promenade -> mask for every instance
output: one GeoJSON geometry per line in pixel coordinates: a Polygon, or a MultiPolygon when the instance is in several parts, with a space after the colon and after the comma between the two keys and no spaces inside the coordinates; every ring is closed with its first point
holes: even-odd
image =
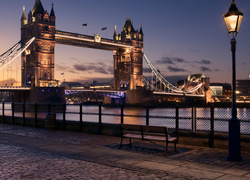
{"type": "MultiPolygon", "coordinates": [[[[227,180],[250,179],[250,152],[242,152],[243,161],[237,162],[231,162],[226,160],[227,154],[227,150],[221,149],[191,146],[177,144],[178,152],[173,151],[173,147],[170,143],[169,152],[164,154],[165,145],[157,142],[155,143],[134,141],[132,148],[124,144],[123,149],[119,149],[120,138],[118,137],[63,131],[55,131],[37,128],[0,124],[0,179],[58,179],[62,180],[67,179],[99,179],[103,180],[116,179],[144,179],[206,179],[227,180]]],[[[128,139],[123,142],[128,143],[128,139]]]]}

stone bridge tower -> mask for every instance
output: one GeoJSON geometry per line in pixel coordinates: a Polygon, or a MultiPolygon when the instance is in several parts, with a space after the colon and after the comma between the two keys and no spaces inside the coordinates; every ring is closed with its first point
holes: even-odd
{"type": "Polygon", "coordinates": [[[115,26],[115,30],[113,40],[116,42],[122,42],[129,43],[132,45],[132,49],[121,49],[117,51],[114,51],[114,89],[117,90],[134,90],[138,88],[136,87],[142,87],[143,85],[143,35],[142,26],[141,26],[139,31],[134,29],[133,25],[130,18],[127,18],[124,26],[121,33],[118,36],[117,31],[115,26]]]}
{"type": "Polygon", "coordinates": [[[34,42],[30,46],[22,55],[22,86],[39,87],[55,87],[59,84],[54,78],[54,58],[55,36],[55,15],[52,3],[52,8],[50,14],[44,10],[43,6],[40,0],[36,0],[32,11],[30,11],[28,15],[28,19],[26,18],[25,9],[23,7],[23,13],[21,19],[21,41],[22,45],[35,36],[36,38],[34,42]]]}

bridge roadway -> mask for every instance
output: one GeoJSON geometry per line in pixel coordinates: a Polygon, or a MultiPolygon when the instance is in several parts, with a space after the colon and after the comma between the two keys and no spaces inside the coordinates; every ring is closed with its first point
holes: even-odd
{"type": "Polygon", "coordinates": [[[57,44],[61,44],[68,45],[84,47],[99,49],[112,51],[122,49],[132,49],[132,45],[129,43],[119,42],[115,42],[114,40],[103,38],[97,39],[96,37],[98,36],[91,36],[80,34],[62,31],[56,30],[55,36],[55,40],[57,44]]]}
{"type": "MultiPolygon", "coordinates": [[[[89,89],[86,89],[82,90],[65,90],[65,94],[73,94],[81,92],[94,92],[104,94],[116,94],[121,97],[125,95],[123,94],[126,94],[126,91],[110,90],[99,90],[89,89]]],[[[158,95],[175,96],[181,97],[180,96],[186,97],[190,97],[203,98],[204,96],[205,95],[188,94],[178,93],[160,92],[153,92],[153,94],[158,95]]],[[[30,91],[31,88],[29,87],[11,87],[3,86],[5,87],[0,87],[0,91],[30,91]]]]}
{"type": "MultiPolygon", "coordinates": [[[[80,92],[91,92],[108,93],[112,93],[121,94],[121,96],[124,94],[126,94],[126,91],[109,90],[65,90],[66,93],[71,94],[77,93],[80,92]]],[[[202,98],[205,96],[203,95],[191,94],[177,93],[161,92],[153,92],[154,95],[158,95],[173,96],[182,97],[180,96],[187,97],[191,97],[202,98]]]]}
{"type": "Polygon", "coordinates": [[[30,91],[30,87],[26,87],[16,86],[10,86],[12,87],[6,86],[2,86],[1,88],[0,86],[0,91],[30,91]]]}

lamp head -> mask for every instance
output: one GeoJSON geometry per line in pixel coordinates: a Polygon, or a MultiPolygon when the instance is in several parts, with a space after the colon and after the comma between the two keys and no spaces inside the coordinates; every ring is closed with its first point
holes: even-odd
{"type": "Polygon", "coordinates": [[[231,2],[230,7],[227,13],[223,15],[226,26],[229,34],[234,34],[236,35],[238,33],[241,23],[243,17],[243,13],[240,11],[238,9],[234,1],[235,0],[232,0],[232,4],[231,2]]]}

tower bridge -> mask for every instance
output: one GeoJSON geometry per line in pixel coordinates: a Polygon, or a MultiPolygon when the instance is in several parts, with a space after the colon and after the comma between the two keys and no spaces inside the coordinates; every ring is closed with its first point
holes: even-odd
{"type": "MultiPolygon", "coordinates": [[[[112,39],[103,38],[97,34],[93,36],[56,30],[56,19],[53,4],[50,13],[44,9],[41,0],[35,0],[35,4],[31,12],[30,10],[27,17],[24,6],[21,18],[21,41],[15,45],[0,57],[0,69],[1,69],[8,65],[21,54],[21,83],[23,87],[32,87],[29,91],[39,93],[43,92],[43,88],[53,87],[58,89],[53,92],[62,92],[58,86],[59,81],[55,79],[54,71],[55,65],[55,45],[59,44],[106,50],[113,52],[114,68],[114,90],[113,94],[118,94],[114,91],[126,91],[127,96],[131,96],[132,100],[136,94],[137,99],[142,99],[149,95],[146,89],[145,85],[148,84],[147,88],[150,90],[159,91],[158,95],[171,96],[176,96],[189,94],[193,94],[195,98],[197,91],[200,96],[204,96],[204,92],[209,88],[209,82],[203,81],[197,81],[195,86],[189,86],[186,84],[183,89],[173,85],[161,75],[157,69],[153,65],[146,56],[143,51],[144,39],[144,34],[141,25],[139,29],[135,30],[130,18],[127,18],[121,32],[118,35],[116,27],[112,39]],[[157,84],[147,83],[143,79],[143,57],[152,71],[152,73],[164,88],[164,90],[157,88],[157,84]],[[171,94],[166,93],[165,89],[167,89],[171,94]]],[[[17,91],[12,89],[9,91],[17,91]]]]}
{"type": "Polygon", "coordinates": [[[53,6],[53,4],[50,13],[44,10],[43,6],[40,0],[36,0],[32,11],[28,15],[28,20],[25,13],[25,8],[23,8],[23,12],[21,20],[21,44],[23,45],[34,36],[37,38],[35,40],[22,55],[22,83],[23,87],[27,82],[29,86],[39,87],[58,86],[58,82],[54,76],[54,52],[55,44],[60,44],[85,47],[113,51],[114,63],[114,89],[117,90],[123,89],[130,90],[136,89],[137,86],[143,86],[142,70],[143,68],[142,64],[143,54],[143,35],[142,26],[139,30],[135,30],[129,17],[127,19],[122,31],[119,35],[115,27],[113,39],[109,39],[103,38],[99,35],[91,36],[79,34],[56,30],[55,22],[56,18],[53,6]]]}

